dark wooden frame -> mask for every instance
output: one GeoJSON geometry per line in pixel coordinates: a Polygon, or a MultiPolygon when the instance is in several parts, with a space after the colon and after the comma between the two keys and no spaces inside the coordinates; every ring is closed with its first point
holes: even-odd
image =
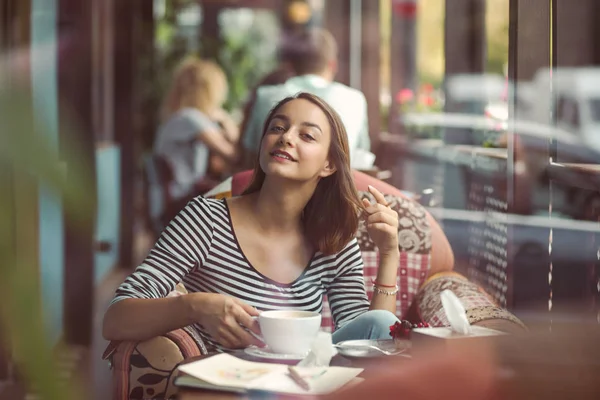
{"type": "Polygon", "coordinates": [[[450,75],[460,73],[481,73],[485,72],[486,58],[485,0],[446,0],[445,33],[444,50],[446,55],[445,68],[446,75],[450,75]]]}
{"type": "MultiPolygon", "coordinates": [[[[13,44],[10,35],[10,24],[15,17],[15,0],[10,1],[5,1],[0,3],[0,52],[9,51],[13,44]]],[[[13,214],[14,200],[12,196],[13,177],[11,172],[7,167],[0,170],[0,186],[4,188],[2,195],[0,195],[0,205],[3,209],[8,211],[9,215],[13,214]]],[[[2,326],[0,323],[0,384],[8,385],[8,381],[12,380],[11,361],[11,352],[4,340],[2,326]]],[[[14,223],[9,226],[1,226],[0,230],[6,230],[6,234],[0,236],[5,237],[12,237],[11,233],[14,229],[14,223]]],[[[14,247],[14,243],[4,243],[8,247],[14,247]]]]}
{"type": "Polygon", "coordinates": [[[338,48],[338,70],[336,76],[336,81],[348,85],[350,84],[350,31],[349,27],[350,9],[350,0],[329,0],[325,2],[324,15],[324,28],[330,31],[336,40],[338,48]]]}
{"type": "MultiPolygon", "coordinates": [[[[377,147],[381,130],[380,89],[381,83],[381,75],[380,42],[381,38],[380,25],[380,1],[362,1],[360,11],[361,24],[360,41],[361,58],[360,67],[359,88],[364,94],[367,101],[367,110],[369,122],[369,132],[373,149],[377,147]]],[[[336,81],[350,86],[351,70],[351,47],[350,34],[351,27],[349,21],[351,16],[350,1],[346,0],[330,0],[325,2],[324,17],[324,27],[332,33],[336,40],[338,47],[338,69],[336,81]]]]}
{"type": "MultiPolygon", "coordinates": [[[[66,145],[66,141],[76,140],[78,149],[77,165],[67,164],[67,179],[69,179],[69,171],[75,168],[84,171],[91,183],[92,198],[96,200],[95,149],[95,141],[93,133],[92,74],[92,54],[93,50],[92,31],[92,5],[90,1],[68,0],[58,0],[58,34],[60,42],[69,43],[67,47],[58,59],[59,123],[61,135],[59,143],[66,145]],[[66,132],[73,133],[75,138],[64,136],[66,132]],[[68,130],[71,125],[74,129],[68,130]]],[[[64,221],[65,232],[64,299],[64,338],[67,344],[91,345],[93,309],[94,244],[96,208],[94,204],[85,221],[74,221],[65,212],[64,221]]],[[[61,147],[61,154],[65,161],[71,159],[64,153],[66,149],[61,147]]]]}
{"type": "Polygon", "coordinates": [[[140,4],[138,0],[114,1],[113,63],[114,72],[113,77],[114,96],[112,102],[114,121],[112,126],[114,134],[113,138],[120,150],[120,201],[119,254],[118,265],[125,269],[133,269],[133,242],[135,215],[135,191],[136,169],[135,146],[137,130],[135,123],[135,117],[136,105],[135,101],[136,73],[135,69],[137,53],[134,46],[137,6],[140,4]]]}
{"type": "Polygon", "coordinates": [[[372,152],[377,149],[379,143],[381,130],[381,106],[380,102],[381,86],[381,64],[380,43],[381,39],[380,20],[380,12],[381,6],[380,1],[368,1],[362,0],[361,56],[361,90],[364,94],[367,100],[367,110],[372,152]]]}

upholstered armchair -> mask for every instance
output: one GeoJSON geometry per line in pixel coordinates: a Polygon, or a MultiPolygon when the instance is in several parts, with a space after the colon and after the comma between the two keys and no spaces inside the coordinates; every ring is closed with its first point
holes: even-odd
{"type": "MultiPolygon", "coordinates": [[[[448,240],[437,222],[417,201],[393,186],[354,170],[354,180],[360,195],[373,200],[366,187],[371,184],[385,195],[389,205],[399,214],[399,247],[401,254],[398,273],[397,317],[404,319],[427,322],[433,326],[447,326],[448,322],[443,311],[439,295],[443,289],[452,289],[465,306],[471,324],[485,326],[508,332],[521,330],[525,327],[514,315],[496,304],[480,287],[454,271],[454,256],[448,240]]],[[[176,393],[172,381],[174,368],[187,357],[206,353],[206,349],[192,329],[184,328],[147,341],[136,343],[129,342],[111,343],[104,356],[112,361],[115,393],[115,399],[160,397],[167,398],[176,393]]],[[[365,283],[368,295],[372,296],[373,286],[371,281],[375,276],[378,264],[378,251],[368,236],[365,226],[361,224],[356,235],[363,255],[365,283]]],[[[215,188],[206,197],[222,198],[241,194],[251,180],[251,170],[235,175],[215,188]]],[[[330,332],[332,325],[328,303],[324,301],[322,329],[330,332]]]]}

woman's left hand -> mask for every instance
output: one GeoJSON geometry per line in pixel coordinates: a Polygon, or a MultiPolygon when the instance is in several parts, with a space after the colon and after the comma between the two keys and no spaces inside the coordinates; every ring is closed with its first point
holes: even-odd
{"type": "Polygon", "coordinates": [[[377,202],[372,204],[366,199],[362,200],[365,207],[365,214],[367,230],[371,239],[379,249],[380,254],[393,254],[398,252],[398,216],[397,212],[390,208],[382,193],[372,186],[368,186],[369,191],[374,197],[377,202]]]}

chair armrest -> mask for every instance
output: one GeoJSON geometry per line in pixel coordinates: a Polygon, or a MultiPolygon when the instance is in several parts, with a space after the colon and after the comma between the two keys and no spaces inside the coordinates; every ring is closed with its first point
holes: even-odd
{"type": "Polygon", "coordinates": [[[429,273],[429,277],[441,272],[450,271],[454,270],[455,258],[452,248],[447,238],[440,225],[431,214],[427,210],[426,215],[430,226],[432,246],[431,253],[431,265],[429,273]]]}
{"type": "Polygon", "coordinates": [[[420,288],[412,304],[408,314],[410,320],[422,320],[433,326],[449,326],[441,301],[440,295],[443,290],[448,289],[454,292],[461,301],[467,312],[467,316],[471,325],[483,326],[509,333],[522,332],[526,329],[525,325],[515,316],[510,312],[496,303],[480,286],[457,273],[449,271],[436,274],[430,277],[420,288]]]}
{"type": "Polygon", "coordinates": [[[119,342],[111,342],[103,354],[103,359],[109,359],[113,377],[113,397],[116,400],[152,398],[170,398],[175,395],[176,389],[173,383],[176,374],[173,373],[178,365],[185,359],[208,353],[207,348],[194,330],[190,327],[186,327],[140,342],[129,341],[119,342]]]}

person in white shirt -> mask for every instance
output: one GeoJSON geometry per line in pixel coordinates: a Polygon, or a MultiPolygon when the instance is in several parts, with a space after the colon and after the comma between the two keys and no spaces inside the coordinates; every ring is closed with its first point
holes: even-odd
{"type": "Polygon", "coordinates": [[[288,45],[296,50],[288,56],[288,60],[297,76],[290,78],[282,85],[263,86],[257,89],[255,102],[242,135],[242,144],[246,160],[254,161],[260,145],[261,133],[265,119],[272,107],[282,99],[300,92],[307,92],[318,96],[323,99],[340,115],[347,132],[350,149],[351,164],[353,168],[360,168],[358,164],[363,164],[364,157],[359,158],[359,154],[369,153],[370,143],[368,128],[367,105],[364,94],[360,91],[334,81],[337,70],[337,45],[335,40],[329,32],[320,28],[311,28],[292,36],[288,45]]]}

